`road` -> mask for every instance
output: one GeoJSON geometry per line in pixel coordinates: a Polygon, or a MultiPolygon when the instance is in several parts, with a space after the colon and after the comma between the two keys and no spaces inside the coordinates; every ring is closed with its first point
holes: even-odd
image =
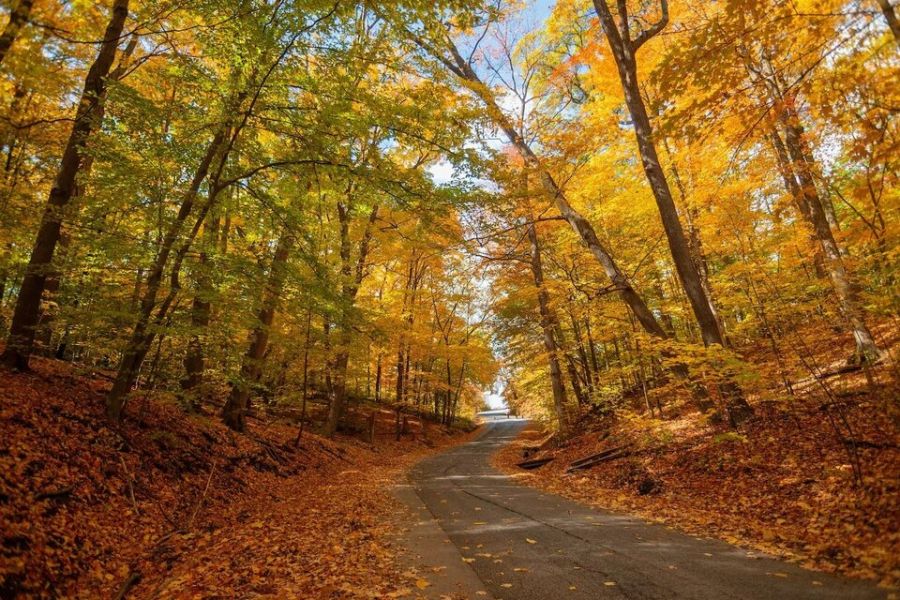
{"type": "MultiPolygon", "coordinates": [[[[477,440],[421,462],[409,476],[418,498],[452,543],[426,542],[417,551],[427,557],[430,543],[440,563],[450,564],[449,579],[469,577],[463,564],[473,570],[475,585],[466,584],[466,589],[484,588],[470,597],[527,600],[627,599],[632,600],[680,599],[715,600],[740,599],[824,599],[845,600],[887,598],[887,592],[864,582],[843,579],[811,571],[718,541],[702,540],[633,517],[602,511],[516,483],[490,466],[490,455],[514,438],[523,427],[524,421],[502,421],[487,424],[484,432],[477,440]]],[[[435,566],[433,572],[440,572],[447,567],[435,566]]]]}

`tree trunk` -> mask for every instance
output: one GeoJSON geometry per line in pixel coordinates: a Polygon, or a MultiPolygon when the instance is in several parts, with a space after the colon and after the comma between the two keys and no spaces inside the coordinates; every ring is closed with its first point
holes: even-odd
{"type": "Polygon", "coordinates": [[[687,242],[691,261],[698,275],[701,286],[709,302],[709,306],[716,320],[719,329],[726,343],[728,342],[727,335],[723,321],[715,305],[712,301],[713,296],[712,287],[709,280],[709,265],[704,251],[699,228],[696,223],[696,209],[689,205],[687,190],[674,161],[674,157],[665,138],[663,138],[662,143],[669,159],[672,176],[679,193],[682,211],[687,225],[687,242]]]}
{"type": "Polygon", "coordinates": [[[621,271],[610,253],[601,242],[592,226],[568,201],[564,192],[555,181],[549,171],[544,168],[540,160],[500,108],[490,89],[481,82],[477,74],[459,53],[458,49],[450,43],[449,48],[455,61],[446,63],[460,78],[469,83],[471,89],[484,103],[490,117],[501,130],[529,167],[539,174],[542,186],[562,216],[579,236],[602,267],[622,299],[634,313],[644,329],[654,336],[665,339],[667,335],[643,299],[633,288],[627,275],[621,271]]]}
{"type": "Polygon", "coordinates": [[[218,217],[211,221],[210,225],[204,228],[203,245],[198,258],[196,281],[196,292],[192,301],[191,314],[191,325],[194,330],[187,348],[183,362],[185,370],[185,375],[180,384],[183,393],[188,396],[192,405],[196,405],[196,393],[203,380],[203,373],[205,366],[205,360],[202,339],[210,323],[211,311],[211,303],[209,297],[212,286],[209,270],[211,269],[209,253],[214,250],[218,236],[219,222],[218,217]]]}
{"type": "Polygon", "coordinates": [[[849,325],[855,342],[858,360],[864,362],[877,360],[881,354],[865,321],[865,315],[859,297],[857,287],[844,263],[842,252],[834,236],[818,193],[809,163],[809,153],[806,151],[802,127],[795,109],[792,105],[788,105],[781,113],[780,118],[785,131],[785,144],[794,166],[799,183],[800,190],[808,207],[807,217],[823,252],[826,267],[836,294],[841,312],[849,325]]]}
{"type": "Polygon", "coordinates": [[[233,430],[245,431],[245,415],[249,407],[249,401],[251,392],[261,376],[271,328],[287,274],[287,260],[293,244],[293,237],[285,231],[279,239],[272,262],[267,282],[264,288],[257,317],[258,322],[250,334],[248,348],[243,358],[240,373],[222,410],[222,417],[225,424],[233,430]]]}
{"type": "Polygon", "coordinates": [[[890,0],[877,0],[878,4],[887,23],[894,37],[897,44],[900,45],[900,22],[895,11],[894,7],[891,6],[890,0]]]}
{"type": "Polygon", "coordinates": [[[531,259],[530,263],[534,282],[537,292],[544,346],[548,359],[554,407],[560,432],[565,436],[569,434],[571,426],[568,414],[566,392],[560,365],[560,351],[555,334],[557,318],[550,303],[549,295],[544,284],[540,247],[535,225],[532,219],[528,226],[527,230],[531,251],[531,259]]]}
{"type": "Polygon", "coordinates": [[[627,15],[619,15],[624,24],[622,33],[618,28],[605,0],[594,0],[594,5],[615,60],[627,107],[631,116],[643,169],[656,201],[678,276],[699,326],[705,345],[718,344],[725,347],[725,341],[712,308],[712,302],[703,287],[696,267],[693,263],[689,246],[677,213],[674,201],[659,159],[653,138],[653,130],[640,92],[635,57],[627,30],[627,15]]]}
{"type": "Polygon", "coordinates": [[[346,399],[346,380],[350,346],[352,339],[351,313],[354,308],[359,288],[366,274],[366,263],[374,225],[377,219],[378,211],[377,204],[372,208],[364,231],[360,240],[355,269],[351,263],[351,248],[349,232],[351,206],[338,203],[338,214],[340,223],[341,243],[340,253],[341,261],[342,294],[343,304],[341,310],[339,349],[333,368],[333,378],[332,395],[324,431],[325,435],[332,436],[336,431],[343,416],[346,399]]]}
{"type": "Polygon", "coordinates": [[[128,0],[115,0],[100,49],[87,74],[72,130],[68,139],[45,209],[18,297],[5,350],[0,360],[6,366],[23,370],[28,368],[28,361],[33,348],[35,329],[39,318],[41,302],[47,276],[50,272],[52,260],[59,240],[64,212],[76,191],[76,179],[82,165],[82,153],[90,136],[100,125],[98,115],[106,88],[106,79],[110,72],[128,13],[128,0]]]}
{"type": "MultiPolygon", "coordinates": [[[[191,183],[183,196],[179,211],[175,219],[170,225],[161,243],[153,264],[148,273],[145,290],[140,302],[140,311],[127,347],[120,362],[116,378],[107,397],[107,413],[110,420],[114,422],[119,421],[126,396],[135,384],[140,367],[155,334],[150,328],[158,294],[162,286],[163,275],[177,238],[193,208],[200,187],[207,175],[211,165],[225,139],[224,130],[220,130],[209,144],[208,148],[195,173],[191,183]]],[[[193,236],[202,223],[205,212],[210,207],[208,203],[196,222],[193,236]]],[[[190,246],[191,238],[184,242],[179,253],[182,257],[190,246]]],[[[174,266],[173,277],[177,277],[174,266]]],[[[209,203],[215,199],[212,194],[209,203]]]]}
{"type": "MultiPolygon", "coordinates": [[[[33,6],[34,0],[19,0],[14,9],[11,11],[10,18],[0,37],[0,63],[1,65],[10,48],[18,36],[21,30],[28,21],[33,6]]],[[[114,43],[118,42],[118,34],[111,38],[108,36],[103,39],[107,40],[114,39],[114,43]]]]}
{"type": "MultiPolygon", "coordinates": [[[[661,0],[662,15],[660,20],[632,41],[629,34],[628,16],[625,11],[626,2],[619,2],[620,12],[621,32],[615,21],[605,0],[592,0],[613,55],[620,78],[626,105],[631,116],[643,169],[656,201],[666,235],[671,255],[681,284],[699,326],[704,344],[708,346],[715,344],[726,347],[727,343],[717,318],[712,297],[704,288],[698,270],[691,257],[691,251],[678,216],[674,201],[659,159],[653,138],[653,129],[642,98],[640,94],[635,53],[642,43],[660,31],[668,22],[668,10],[666,0],[661,0]]],[[[732,382],[722,388],[731,424],[737,424],[752,415],[752,410],[739,387],[732,382]]]]}
{"type": "MultiPolygon", "coordinates": [[[[807,200],[801,189],[786,149],[778,131],[773,127],[769,137],[776,159],[779,171],[786,190],[791,196],[798,212],[807,222],[811,222],[810,211],[807,200]]],[[[812,231],[809,237],[814,248],[813,264],[816,276],[823,279],[826,275],[824,260],[821,247],[815,235],[812,231]]]]}

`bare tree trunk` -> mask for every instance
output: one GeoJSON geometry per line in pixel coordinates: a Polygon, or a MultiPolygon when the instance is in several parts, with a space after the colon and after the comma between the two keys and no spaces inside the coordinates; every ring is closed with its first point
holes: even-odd
{"type": "Polygon", "coordinates": [[[6,366],[19,369],[27,369],[40,312],[40,306],[46,281],[60,236],[65,209],[76,192],[76,180],[82,165],[83,158],[82,153],[91,135],[100,125],[98,117],[110,72],[128,13],[128,0],[115,0],[100,49],[86,77],[74,124],[61,160],[45,209],[32,252],[19,293],[5,350],[0,360],[6,366]]]}
{"type": "MultiPolygon", "coordinates": [[[[18,36],[21,30],[28,21],[35,0],[19,0],[14,9],[11,11],[9,20],[0,37],[0,63],[1,65],[10,48],[18,36]]],[[[104,39],[108,40],[111,38],[107,37],[104,39]]],[[[115,38],[119,38],[117,33],[115,38]]],[[[119,41],[116,39],[114,43],[119,41]]]]}
{"type": "Polygon", "coordinates": [[[560,364],[560,350],[556,337],[556,317],[550,302],[549,295],[544,284],[540,247],[535,225],[533,221],[528,224],[527,232],[531,249],[531,268],[538,299],[544,347],[547,352],[554,406],[560,432],[565,436],[570,432],[571,428],[567,405],[566,391],[562,376],[560,364]]]}
{"type": "Polygon", "coordinates": [[[270,269],[267,282],[263,290],[257,318],[258,322],[250,333],[248,348],[243,358],[239,377],[234,383],[230,394],[222,411],[222,417],[225,424],[236,431],[243,431],[245,427],[245,415],[249,407],[249,401],[252,388],[258,382],[261,375],[272,324],[280,299],[287,273],[287,260],[293,245],[293,238],[288,232],[284,232],[278,241],[270,269]]]}
{"type": "Polygon", "coordinates": [[[376,204],[371,210],[360,243],[354,271],[351,261],[351,244],[349,234],[350,206],[339,203],[338,208],[341,236],[341,250],[340,248],[343,305],[340,326],[339,349],[333,368],[333,382],[332,395],[324,431],[329,437],[335,433],[343,415],[346,398],[346,380],[349,357],[349,349],[352,338],[351,312],[354,307],[359,288],[366,275],[367,257],[379,208],[376,204]]]}
{"type": "Polygon", "coordinates": [[[900,45],[900,22],[898,22],[898,18],[894,7],[891,6],[890,0],[877,0],[878,4],[887,23],[898,45],[900,45]]]}
{"type": "Polygon", "coordinates": [[[841,311],[850,328],[855,342],[858,359],[863,362],[878,360],[881,354],[866,323],[864,311],[860,301],[857,287],[844,263],[842,252],[834,236],[818,193],[808,160],[810,155],[806,150],[799,118],[793,106],[788,106],[779,116],[785,131],[785,144],[792,160],[799,181],[800,189],[808,207],[807,217],[821,246],[825,261],[825,265],[831,279],[841,311]]]}

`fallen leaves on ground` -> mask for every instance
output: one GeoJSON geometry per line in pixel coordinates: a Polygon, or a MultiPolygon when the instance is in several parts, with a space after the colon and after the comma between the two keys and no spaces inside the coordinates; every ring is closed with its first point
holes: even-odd
{"type": "Polygon", "coordinates": [[[406,467],[436,448],[459,440],[429,426],[427,445],[421,439],[379,442],[376,447],[346,438],[333,441],[305,433],[299,448],[292,445],[297,429],[281,423],[251,423],[245,435],[235,434],[208,416],[188,416],[173,401],[136,395],[120,432],[107,427],[102,408],[106,381],[76,374],[68,364],[34,359],[35,372],[26,375],[0,371],[0,520],[3,524],[0,552],[0,597],[111,598],[126,586],[129,598],[395,598],[417,583],[398,567],[392,535],[400,507],[389,491],[406,467]]]}
{"type": "Polygon", "coordinates": [[[855,487],[846,451],[828,427],[815,399],[794,405],[789,412],[775,405],[757,406],[758,417],[740,434],[715,435],[709,428],[698,425],[696,415],[655,422],[657,434],[648,436],[646,420],[639,423],[623,419],[604,423],[605,435],[596,431],[574,438],[558,449],[550,449],[528,458],[556,456],[554,461],[531,472],[518,468],[524,449],[540,442],[547,434],[535,426],[525,430],[518,440],[497,453],[493,464],[524,483],[604,508],[636,513],[648,519],[676,525],[694,535],[714,537],[797,561],[810,568],[877,580],[886,585],[900,585],[900,449],[889,433],[893,424],[877,419],[882,412],[863,397],[848,407],[847,416],[859,436],[873,445],[861,449],[864,468],[864,487],[855,487]],[[636,450],[629,456],[569,474],[564,473],[570,462],[600,452],[624,440],[636,443],[636,450]]]}

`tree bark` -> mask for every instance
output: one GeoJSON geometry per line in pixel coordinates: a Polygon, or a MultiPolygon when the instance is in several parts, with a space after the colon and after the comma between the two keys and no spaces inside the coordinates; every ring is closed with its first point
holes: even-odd
{"type": "Polygon", "coordinates": [[[631,116],[643,169],[656,201],[678,276],[700,328],[705,345],[718,344],[725,347],[726,343],[712,307],[712,301],[704,289],[698,271],[691,258],[690,248],[683,230],[667,180],[661,167],[654,140],[652,126],[640,93],[635,56],[635,45],[630,39],[627,27],[627,14],[620,14],[621,32],[605,0],[594,0],[594,5],[615,60],[627,107],[631,116]]]}
{"type": "Polygon", "coordinates": [[[351,245],[349,233],[350,207],[338,203],[338,214],[340,223],[341,243],[340,251],[343,305],[341,309],[340,332],[338,353],[334,362],[332,395],[324,431],[326,435],[331,436],[335,433],[344,413],[346,398],[346,380],[349,357],[349,349],[352,338],[351,315],[360,286],[366,275],[366,262],[379,208],[376,204],[371,210],[364,231],[360,240],[355,270],[351,261],[351,245]]]}
{"type": "Polygon", "coordinates": [[[268,279],[263,291],[257,318],[257,323],[250,333],[248,347],[243,359],[239,376],[233,385],[229,396],[222,411],[223,422],[230,428],[237,431],[245,431],[245,416],[248,409],[251,391],[260,378],[270,335],[271,328],[287,275],[287,262],[293,243],[293,238],[288,232],[284,232],[278,241],[270,269],[268,279]]]}
{"type": "Polygon", "coordinates": [[[562,376],[560,364],[560,351],[555,334],[557,317],[550,303],[549,295],[544,284],[540,246],[533,218],[527,228],[527,232],[530,244],[530,264],[534,282],[537,293],[544,347],[547,354],[550,375],[554,409],[561,434],[566,437],[572,428],[568,414],[566,391],[562,376]]]}
{"type": "Polygon", "coordinates": [[[877,0],[878,4],[887,23],[894,37],[897,44],[900,45],[900,22],[895,11],[895,8],[891,6],[890,0],[877,0]]]}
{"type": "MultiPolygon", "coordinates": [[[[10,18],[0,37],[0,63],[1,65],[10,48],[17,38],[21,30],[28,21],[35,0],[19,0],[14,9],[11,11],[10,18]]],[[[116,34],[114,43],[118,43],[118,34],[116,34]]],[[[111,38],[107,37],[104,39],[108,40],[111,38]]]]}
{"type": "Polygon", "coordinates": [[[100,113],[107,82],[128,13],[128,0],[115,0],[99,51],[87,74],[72,130],[68,139],[44,212],[17,300],[6,348],[0,359],[0,363],[12,368],[27,369],[34,342],[35,330],[39,318],[41,301],[47,277],[52,267],[52,261],[60,236],[65,209],[75,194],[77,177],[81,168],[83,159],[82,153],[91,135],[100,125],[100,113]]]}

